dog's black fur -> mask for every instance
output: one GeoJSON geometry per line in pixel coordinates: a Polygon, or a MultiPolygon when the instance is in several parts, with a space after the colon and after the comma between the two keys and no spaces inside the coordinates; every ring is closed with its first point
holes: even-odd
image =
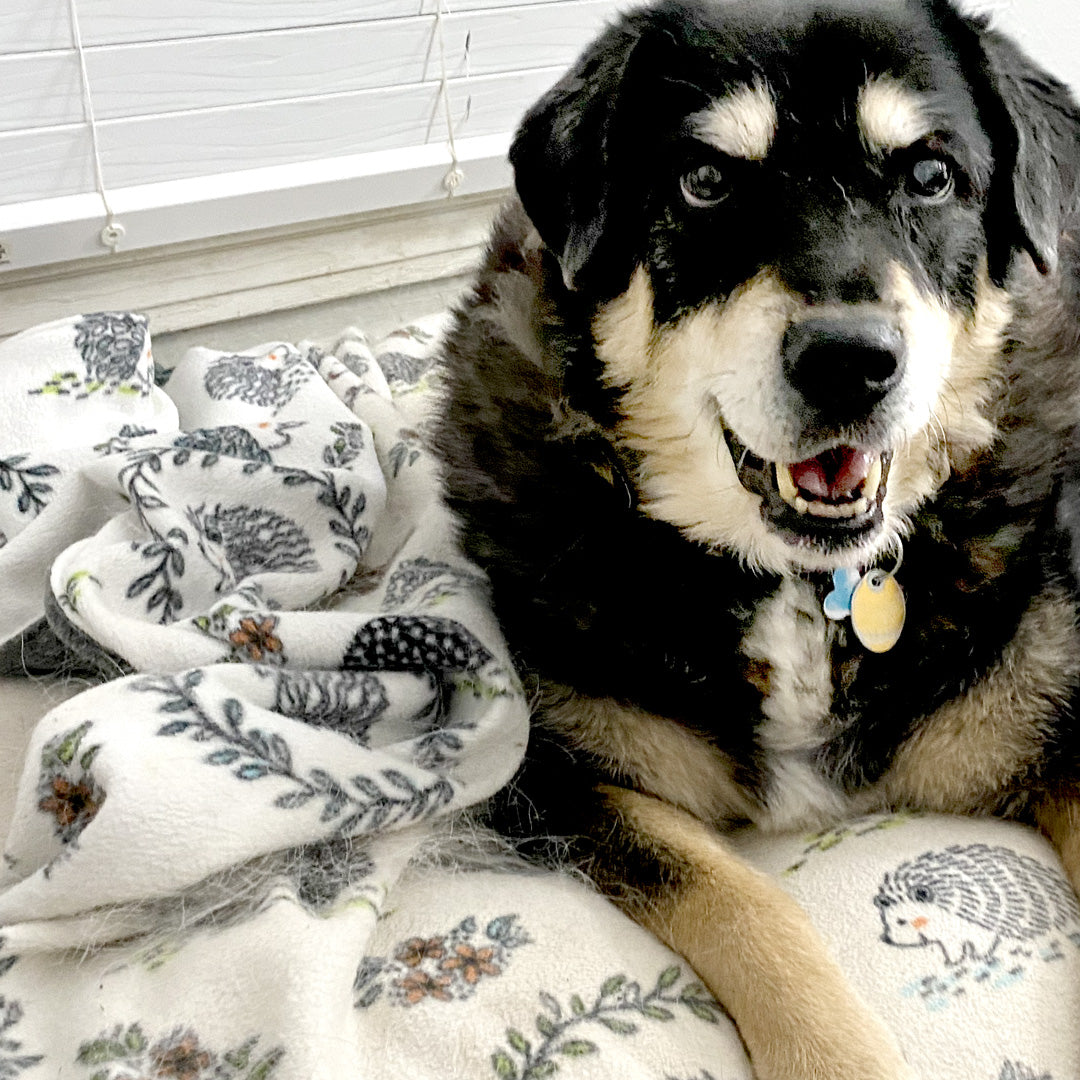
{"type": "MultiPolygon", "coordinates": [[[[490,574],[497,615],[540,704],[526,769],[492,811],[501,828],[519,836],[556,836],[603,887],[701,967],[698,940],[668,929],[701,881],[722,874],[698,844],[698,818],[713,837],[738,820],[776,828],[827,822],[835,813],[910,807],[1016,816],[1045,828],[1080,885],[1080,737],[1074,712],[1080,669],[1075,576],[1080,477],[1074,443],[1080,352],[1077,228],[1080,117],[1066,89],[990,28],[939,0],[883,0],[862,4],[663,2],[614,23],[524,120],[511,150],[518,198],[502,213],[474,289],[459,310],[445,347],[446,403],[435,434],[466,552],[490,574]],[[879,655],[816,612],[838,566],[891,568],[901,550],[907,624],[894,648],[879,655]],[[881,459],[886,476],[867,509],[842,518],[818,504],[810,514],[779,494],[773,468],[801,478],[852,457],[848,447],[881,459]],[[783,679],[798,681],[801,663],[822,673],[826,705],[777,717],[783,679]],[[810,723],[796,749],[779,750],[778,724],[810,723]],[[700,411],[679,419],[685,387],[701,384],[700,411]],[[924,361],[922,343],[942,340],[952,352],[924,361]],[[811,794],[782,790],[793,769],[811,794]]],[[[740,1021],[761,1077],[899,1077],[883,1050],[873,1072],[826,1048],[797,1067],[778,1059],[739,1010],[738,975],[702,973],[740,1021]]]]}

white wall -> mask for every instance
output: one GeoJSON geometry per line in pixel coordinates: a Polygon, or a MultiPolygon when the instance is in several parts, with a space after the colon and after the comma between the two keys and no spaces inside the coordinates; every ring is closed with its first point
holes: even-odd
{"type": "Polygon", "coordinates": [[[1080,4],[1075,0],[964,0],[964,5],[968,10],[992,13],[995,25],[1013,35],[1035,59],[1080,94],[1080,4]]]}

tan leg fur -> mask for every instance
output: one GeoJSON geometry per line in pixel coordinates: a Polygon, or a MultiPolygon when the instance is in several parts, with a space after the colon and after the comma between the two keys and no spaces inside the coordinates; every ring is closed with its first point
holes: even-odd
{"type": "Polygon", "coordinates": [[[734,1018],[750,1054],[757,1080],[913,1080],[914,1076],[884,1026],[859,1002],[802,909],[767,877],[741,862],[712,830],[692,816],[659,800],[627,789],[603,789],[622,830],[631,834],[630,843],[642,854],[653,852],[669,871],[661,888],[623,894],[620,901],[633,917],[686,959],[734,1018]]]}
{"type": "Polygon", "coordinates": [[[1047,798],[1036,808],[1035,816],[1037,824],[1049,838],[1059,854],[1068,877],[1075,890],[1080,894],[1080,792],[1047,798]]]}

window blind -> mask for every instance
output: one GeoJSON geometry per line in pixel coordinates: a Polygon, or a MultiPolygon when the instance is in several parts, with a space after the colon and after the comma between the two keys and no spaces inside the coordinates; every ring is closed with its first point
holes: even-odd
{"type": "Polygon", "coordinates": [[[75,4],[105,186],[122,233],[121,251],[432,201],[447,196],[450,185],[460,194],[498,190],[509,182],[505,154],[511,131],[525,108],[552,83],[618,6],[618,0],[368,0],[188,0],[183,4],[146,4],[141,0],[37,0],[0,9],[0,272],[109,253],[100,236],[106,213],[95,180],[93,147],[69,5],[75,4]]]}

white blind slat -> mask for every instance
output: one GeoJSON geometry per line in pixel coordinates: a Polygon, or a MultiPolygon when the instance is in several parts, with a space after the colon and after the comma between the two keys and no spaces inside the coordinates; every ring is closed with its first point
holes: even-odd
{"type": "MultiPolygon", "coordinates": [[[[346,92],[439,80],[440,71],[433,55],[434,21],[428,16],[289,31],[199,38],[185,41],[90,48],[85,55],[97,118],[103,120],[346,92]]],[[[572,5],[551,5],[445,15],[442,24],[449,76],[462,76],[467,68],[475,76],[567,65],[612,9],[611,0],[586,0],[572,5]]],[[[69,51],[0,56],[0,132],[81,123],[82,109],[77,57],[69,51]]]]}

